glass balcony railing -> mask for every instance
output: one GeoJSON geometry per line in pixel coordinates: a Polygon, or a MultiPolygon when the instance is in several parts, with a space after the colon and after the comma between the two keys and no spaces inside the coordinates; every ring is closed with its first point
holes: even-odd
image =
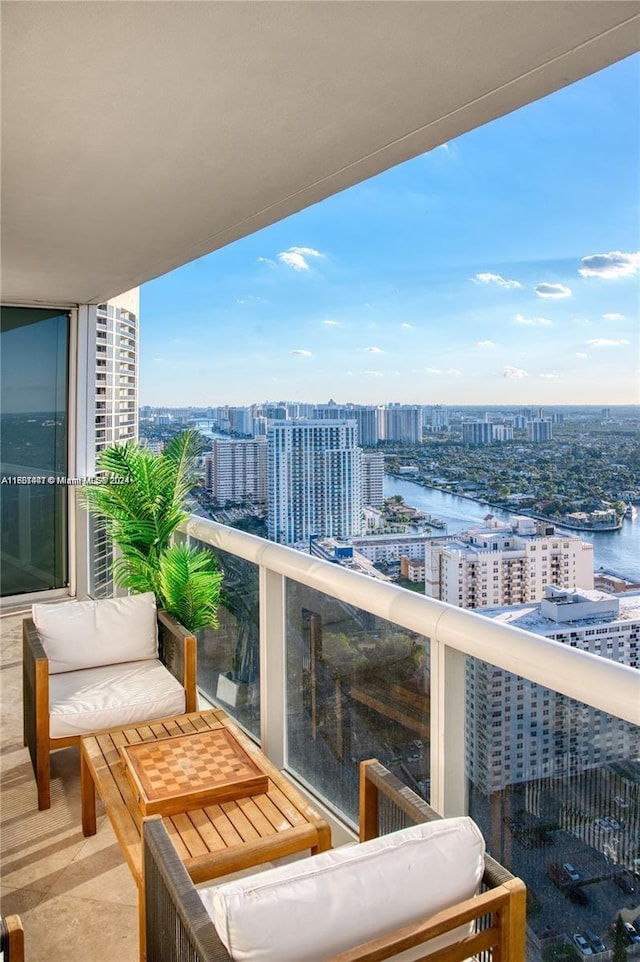
{"type": "Polygon", "coordinates": [[[199,646],[199,683],[204,694],[227,709],[260,740],[264,751],[348,824],[355,821],[358,761],[376,756],[445,815],[470,813],[483,829],[490,852],[525,880],[529,893],[528,926],[532,959],[546,958],[571,946],[574,933],[588,931],[610,951],[617,915],[632,923],[640,914],[640,677],[636,669],[367,577],[322,560],[194,516],[185,524],[184,533],[218,553],[228,582],[218,631],[207,633],[199,646]],[[240,661],[246,665],[237,697],[232,692],[240,661]]]}
{"type": "Polygon", "coordinates": [[[429,741],[430,735],[429,640],[359,608],[288,579],[286,583],[286,765],[333,806],[355,823],[357,819],[359,762],[375,756],[429,800],[429,741]]]}
{"type": "Polygon", "coordinates": [[[198,685],[211,699],[216,701],[258,739],[260,738],[260,669],[259,646],[259,573],[257,565],[228,552],[213,549],[208,544],[199,544],[198,547],[209,548],[217,557],[225,576],[218,613],[219,627],[215,629],[203,629],[198,634],[198,685]]]}

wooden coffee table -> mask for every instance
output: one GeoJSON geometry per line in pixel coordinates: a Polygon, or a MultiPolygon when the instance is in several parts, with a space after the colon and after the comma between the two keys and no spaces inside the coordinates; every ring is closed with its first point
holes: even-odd
{"type": "Polygon", "coordinates": [[[229,730],[262,774],[268,777],[267,792],[194,808],[164,817],[164,822],[179,855],[194,883],[202,882],[301,851],[321,852],[331,847],[330,828],[317,812],[261,752],[258,747],[237,728],[222,709],[212,709],[113,730],[81,739],[81,786],[83,835],[96,834],[96,792],[100,798],[138,887],[141,960],[144,956],[144,893],[142,839],[142,810],[126,771],[121,751],[122,746],[193,733],[220,730],[229,730]]]}

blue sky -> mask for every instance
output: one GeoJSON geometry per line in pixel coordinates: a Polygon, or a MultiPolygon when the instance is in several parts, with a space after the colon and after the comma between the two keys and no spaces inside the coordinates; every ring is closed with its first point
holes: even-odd
{"type": "Polygon", "coordinates": [[[145,285],[141,290],[140,403],[158,405],[241,405],[269,399],[368,403],[515,404],[625,404],[638,402],[638,328],[640,123],[639,118],[640,56],[635,56],[145,285]]]}

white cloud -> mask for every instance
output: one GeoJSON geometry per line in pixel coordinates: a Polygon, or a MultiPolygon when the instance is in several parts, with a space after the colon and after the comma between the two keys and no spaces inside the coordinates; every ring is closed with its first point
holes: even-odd
{"type": "Polygon", "coordinates": [[[262,301],[262,298],[258,296],[249,295],[242,298],[238,298],[236,302],[237,304],[241,305],[255,303],[262,301]]]}
{"type": "Polygon", "coordinates": [[[572,296],[572,292],[570,288],[562,284],[542,283],[535,287],[535,291],[538,296],[545,298],[556,298],[554,299],[564,298],[572,296]]]}
{"type": "Polygon", "coordinates": [[[291,350],[290,354],[300,356],[309,357],[313,356],[312,352],[302,349],[291,350]]]}
{"type": "Polygon", "coordinates": [[[415,329],[415,325],[413,325],[407,322],[402,322],[400,326],[405,329],[415,329]]]}
{"type": "Polygon", "coordinates": [[[366,370],[362,372],[365,376],[374,377],[383,377],[384,375],[380,372],[372,370],[366,370]]]}
{"type": "Polygon", "coordinates": [[[589,356],[586,353],[582,352],[576,352],[576,357],[581,359],[585,359],[589,356]]]}
{"type": "Polygon", "coordinates": [[[629,341],[625,339],[594,338],[587,341],[588,345],[595,348],[617,347],[629,345],[629,341]]]}
{"type": "Polygon", "coordinates": [[[603,279],[614,279],[634,275],[640,271],[640,252],[625,253],[618,251],[613,251],[608,253],[589,255],[581,259],[581,267],[578,272],[582,277],[599,277],[603,279]]]}
{"type": "Polygon", "coordinates": [[[540,317],[532,317],[528,318],[519,313],[514,318],[514,323],[521,325],[540,326],[549,326],[554,323],[549,319],[540,317]]]}
{"type": "Polygon", "coordinates": [[[442,150],[448,153],[450,152],[450,148],[449,144],[445,142],[445,143],[438,145],[439,146],[435,149],[438,149],[442,150]]]}
{"type": "Polygon", "coordinates": [[[320,258],[324,256],[322,253],[314,249],[306,247],[296,247],[294,246],[282,252],[278,253],[277,257],[281,262],[295,270],[302,271],[307,271],[311,269],[307,259],[313,257],[320,258]]]}
{"type": "Polygon", "coordinates": [[[275,262],[271,259],[263,257],[262,258],[261,256],[257,258],[257,262],[260,263],[265,264],[270,267],[274,268],[276,266],[275,262]]]}
{"type": "Polygon", "coordinates": [[[505,366],[503,376],[509,379],[519,379],[524,378],[529,376],[525,370],[521,369],[511,366],[505,366]]]}
{"type": "Polygon", "coordinates": [[[441,369],[437,369],[429,367],[421,369],[413,369],[411,373],[418,374],[441,374],[443,373],[441,369]]]}
{"type": "Polygon", "coordinates": [[[452,376],[461,376],[461,372],[457,369],[453,368],[449,368],[451,369],[447,369],[446,374],[452,376]]]}
{"type": "Polygon", "coordinates": [[[332,327],[339,326],[339,322],[335,320],[331,319],[327,319],[323,321],[324,325],[332,327]]]}
{"type": "Polygon", "coordinates": [[[541,373],[538,375],[540,378],[549,379],[555,379],[560,377],[559,373],[551,372],[549,373],[541,373]]]}
{"type": "Polygon", "coordinates": [[[502,276],[488,272],[482,272],[469,279],[476,284],[482,284],[486,285],[494,282],[496,285],[506,289],[521,288],[522,284],[516,280],[505,280],[502,276]]]}
{"type": "Polygon", "coordinates": [[[619,321],[625,319],[625,315],[618,313],[606,313],[601,316],[606,320],[611,321],[619,321]]]}
{"type": "Polygon", "coordinates": [[[495,342],[488,340],[484,340],[476,343],[476,347],[480,349],[490,349],[496,346],[495,342]]]}
{"type": "Polygon", "coordinates": [[[370,346],[363,349],[362,350],[367,353],[379,354],[384,353],[379,347],[374,346],[370,346]]]}

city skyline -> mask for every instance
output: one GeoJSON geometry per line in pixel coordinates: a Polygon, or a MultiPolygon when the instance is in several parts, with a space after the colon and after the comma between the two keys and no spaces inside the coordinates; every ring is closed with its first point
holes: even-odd
{"type": "Polygon", "coordinates": [[[636,99],[640,58],[635,56],[143,286],[141,293],[140,403],[172,406],[251,403],[262,397],[333,398],[339,403],[379,404],[382,395],[406,404],[488,405],[637,404],[638,345],[637,300],[639,195],[637,178],[639,130],[636,99]]]}

